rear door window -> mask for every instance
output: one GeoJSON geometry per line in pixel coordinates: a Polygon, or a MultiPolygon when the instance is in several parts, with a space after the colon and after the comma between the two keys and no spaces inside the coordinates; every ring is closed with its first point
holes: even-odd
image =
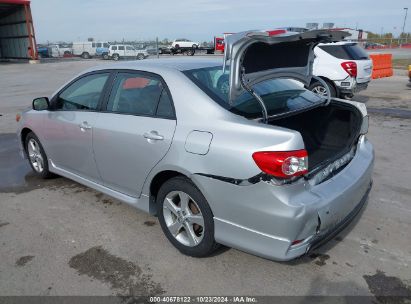
{"type": "Polygon", "coordinates": [[[320,48],[329,54],[339,59],[350,60],[364,60],[369,59],[369,57],[367,53],[361,47],[354,43],[350,44],[338,45],[322,45],[318,47],[320,48]]]}
{"type": "Polygon", "coordinates": [[[166,90],[165,89],[163,84],[159,78],[141,73],[119,73],[116,78],[109,99],[107,106],[106,111],[124,114],[128,114],[150,116],[154,116],[160,103],[161,103],[160,113],[157,115],[164,117],[169,115],[169,112],[167,103],[170,103],[170,99],[166,90]]]}

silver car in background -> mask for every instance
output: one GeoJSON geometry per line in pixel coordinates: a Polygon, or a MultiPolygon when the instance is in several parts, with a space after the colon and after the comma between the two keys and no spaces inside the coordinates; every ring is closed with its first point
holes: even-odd
{"type": "Polygon", "coordinates": [[[227,37],[224,59],[196,58],[149,60],[93,68],[76,77],[48,98],[38,98],[33,101],[33,109],[23,112],[18,131],[23,155],[28,158],[35,172],[45,178],[58,174],[100,191],[142,210],[157,216],[165,235],[178,250],[190,256],[208,256],[221,244],[274,260],[290,260],[306,253],[334,235],[350,222],[365,204],[370,187],[374,160],[373,148],[364,135],[368,132],[368,119],[365,105],[356,102],[317,96],[302,86],[310,83],[314,48],[320,42],[342,40],[345,32],[312,31],[293,35],[280,30],[245,32],[227,37]]]}

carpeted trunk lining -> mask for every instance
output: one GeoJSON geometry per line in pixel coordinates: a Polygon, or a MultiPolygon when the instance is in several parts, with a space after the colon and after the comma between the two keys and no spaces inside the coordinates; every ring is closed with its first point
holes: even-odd
{"type": "Polygon", "coordinates": [[[312,110],[291,116],[269,122],[271,124],[299,131],[303,138],[308,155],[309,165],[309,171],[326,161],[332,161],[346,153],[350,150],[352,146],[358,138],[362,121],[362,117],[358,110],[352,106],[336,102],[332,102],[329,106],[316,108],[312,110]]]}

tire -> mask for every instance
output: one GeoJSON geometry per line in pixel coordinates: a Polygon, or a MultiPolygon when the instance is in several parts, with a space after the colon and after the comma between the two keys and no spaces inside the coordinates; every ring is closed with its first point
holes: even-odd
{"type": "Polygon", "coordinates": [[[329,90],[330,92],[331,97],[336,97],[336,91],[334,87],[331,84],[327,83],[328,87],[326,89],[323,85],[323,84],[318,81],[314,81],[307,89],[319,95],[326,97],[326,91],[329,90]]]}
{"type": "Polygon", "coordinates": [[[102,56],[103,60],[108,60],[109,58],[108,54],[106,53],[105,52],[102,56]]]}
{"type": "Polygon", "coordinates": [[[180,48],[179,44],[176,44],[175,46],[175,50],[176,49],[180,48]]]}
{"type": "Polygon", "coordinates": [[[193,49],[189,49],[191,50],[187,50],[186,55],[189,56],[194,56],[195,52],[195,50],[193,49]]]}
{"type": "Polygon", "coordinates": [[[119,54],[115,53],[115,55],[114,53],[112,57],[114,61],[118,61],[120,58],[119,54]]]}
{"type": "Polygon", "coordinates": [[[219,247],[214,238],[214,227],[213,214],[205,198],[196,186],[188,179],[184,177],[176,177],[166,181],[161,187],[156,198],[157,213],[162,230],[170,242],[183,254],[194,257],[203,257],[208,256],[219,247]],[[187,202],[186,204],[182,205],[183,202],[187,202]]]}
{"type": "Polygon", "coordinates": [[[145,59],[145,56],[142,54],[138,54],[137,56],[137,60],[141,60],[145,59]]]}
{"type": "Polygon", "coordinates": [[[83,52],[81,56],[83,59],[89,59],[90,58],[90,54],[87,52],[83,52]]]}
{"type": "Polygon", "coordinates": [[[31,167],[36,175],[40,176],[41,178],[46,179],[50,178],[55,175],[49,171],[48,164],[48,159],[45,153],[44,149],[36,135],[32,132],[27,134],[25,141],[25,151],[31,167]]]}

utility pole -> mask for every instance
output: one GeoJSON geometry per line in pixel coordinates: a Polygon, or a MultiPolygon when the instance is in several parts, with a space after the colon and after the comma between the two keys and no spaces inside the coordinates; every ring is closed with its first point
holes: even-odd
{"type": "Polygon", "coordinates": [[[405,12],[404,21],[402,29],[402,33],[405,34],[404,30],[405,32],[405,26],[407,17],[408,7],[407,7],[403,9],[405,10],[405,12]]]}

